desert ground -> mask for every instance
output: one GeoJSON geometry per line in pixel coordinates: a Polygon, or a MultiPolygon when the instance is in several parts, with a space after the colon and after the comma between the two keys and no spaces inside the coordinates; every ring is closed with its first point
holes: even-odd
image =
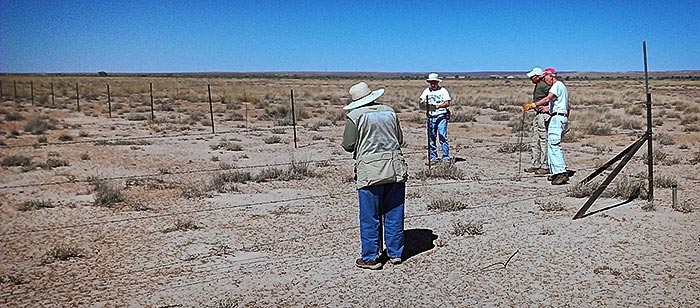
{"type": "Polygon", "coordinates": [[[445,79],[441,84],[453,93],[449,140],[455,163],[426,167],[425,115],[416,102],[426,83],[421,78],[341,77],[128,77],[3,75],[0,126],[0,307],[306,307],[697,307],[700,290],[700,189],[700,82],[696,79],[651,79],[654,171],[653,201],[649,201],[647,144],[642,147],[582,219],[571,219],[611,170],[607,170],[586,185],[579,182],[646,133],[645,86],[641,78],[565,78],[572,104],[571,129],[562,145],[568,168],[577,172],[567,185],[552,186],[545,178],[522,172],[530,163],[530,113],[523,114],[520,106],[531,99],[532,84],[526,79],[445,79]],[[357,198],[352,178],[353,156],[340,148],[349,87],[360,80],[387,91],[378,101],[396,109],[407,141],[403,151],[411,171],[407,185],[404,262],[371,272],[353,266],[360,252],[357,198]]]}

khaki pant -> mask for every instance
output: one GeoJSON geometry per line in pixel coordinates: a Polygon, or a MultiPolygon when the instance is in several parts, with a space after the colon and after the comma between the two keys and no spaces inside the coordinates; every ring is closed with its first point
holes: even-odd
{"type": "Polygon", "coordinates": [[[532,168],[541,168],[548,169],[547,152],[547,123],[550,119],[550,115],[545,113],[538,113],[534,118],[532,124],[532,140],[531,144],[532,158],[532,168]]]}

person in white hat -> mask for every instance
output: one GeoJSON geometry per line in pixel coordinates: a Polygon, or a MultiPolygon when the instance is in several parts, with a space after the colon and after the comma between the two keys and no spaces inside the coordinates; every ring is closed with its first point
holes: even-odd
{"type": "Polygon", "coordinates": [[[437,73],[430,73],[426,80],[430,85],[424,90],[420,96],[421,104],[427,104],[428,112],[428,123],[427,123],[430,163],[439,162],[437,152],[436,139],[438,135],[441,144],[442,154],[442,161],[450,162],[449,148],[449,144],[447,136],[447,129],[449,118],[449,109],[451,98],[448,90],[438,84],[442,81],[439,77],[437,73]]]}
{"type": "MultiPolygon", "coordinates": [[[[550,116],[544,108],[533,108],[536,114],[532,122],[532,131],[531,154],[532,162],[531,167],[525,169],[525,172],[534,173],[538,175],[545,175],[549,173],[547,154],[547,124],[550,120],[550,116]]],[[[531,71],[526,74],[534,85],[532,102],[535,102],[547,96],[551,87],[545,83],[541,77],[543,73],[542,69],[538,67],[534,67],[531,71]]]]}
{"type": "Polygon", "coordinates": [[[404,245],[404,219],[405,185],[408,169],[401,150],[404,140],[398,117],[391,107],[377,103],[376,100],[384,93],[384,89],[372,91],[366,83],[361,82],[352,86],[349,91],[352,101],[342,109],[349,110],[341,145],[345,151],[352,152],[355,160],[355,178],[359,202],[359,218],[361,241],[361,257],[354,262],[357,267],[365,269],[379,269],[383,268],[382,221],[386,244],[386,252],[390,262],[394,264],[401,264],[404,245]]]}

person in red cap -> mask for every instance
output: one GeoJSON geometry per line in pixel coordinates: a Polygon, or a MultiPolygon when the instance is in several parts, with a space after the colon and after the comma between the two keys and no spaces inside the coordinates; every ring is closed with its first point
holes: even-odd
{"type": "Polygon", "coordinates": [[[561,143],[564,133],[568,129],[570,108],[568,100],[568,92],[566,87],[562,81],[558,80],[557,73],[554,68],[549,67],[544,70],[542,76],[546,84],[551,86],[547,96],[535,102],[535,107],[544,111],[548,111],[551,117],[547,132],[547,155],[550,172],[552,173],[551,184],[556,185],[566,184],[569,179],[561,146],[561,143]]]}

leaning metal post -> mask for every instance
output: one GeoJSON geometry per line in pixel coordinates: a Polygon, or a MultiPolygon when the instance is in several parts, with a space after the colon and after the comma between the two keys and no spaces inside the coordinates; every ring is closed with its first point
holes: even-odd
{"type": "Polygon", "coordinates": [[[575,215],[572,220],[579,219],[588,216],[587,211],[622,169],[641,147],[645,141],[648,145],[648,178],[649,182],[648,193],[648,201],[653,202],[653,163],[652,140],[652,124],[651,101],[651,95],[648,86],[648,70],[646,52],[646,43],[644,40],[643,44],[645,75],[645,89],[647,101],[646,103],[647,113],[647,129],[646,133],[631,145],[624,150],[579,183],[587,183],[619,160],[621,161],[599,186],[575,215]]]}

